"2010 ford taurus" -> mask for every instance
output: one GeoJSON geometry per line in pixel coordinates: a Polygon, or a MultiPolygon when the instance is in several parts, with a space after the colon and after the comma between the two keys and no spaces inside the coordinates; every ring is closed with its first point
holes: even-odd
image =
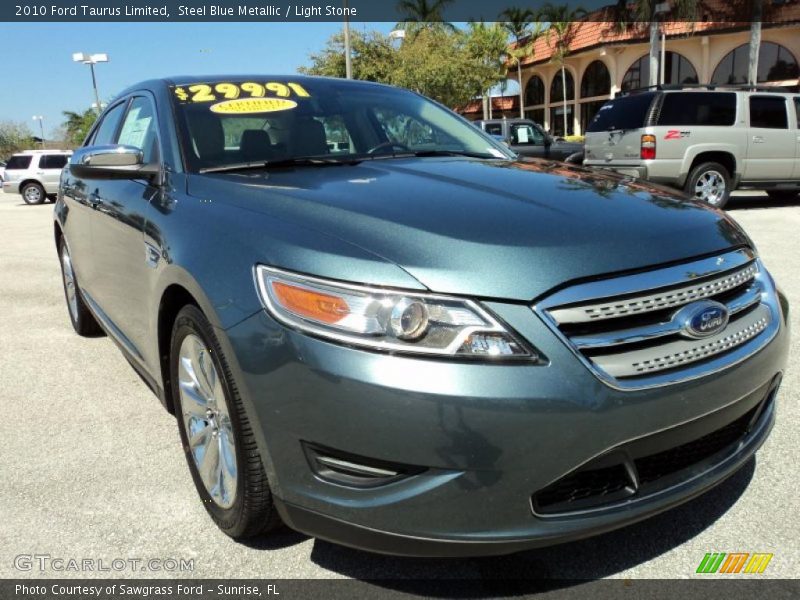
{"type": "MultiPolygon", "coordinates": [[[[109,105],[62,175],[54,225],[69,316],[78,335],[108,334],[177,421],[182,444],[200,499],[217,525],[234,539],[268,532],[283,523],[310,535],[373,551],[412,555],[478,555],[503,553],[589,536],[646,518],[695,497],[737,471],[765,440],[774,422],[775,398],[788,355],[787,305],[747,235],[725,214],[660,188],[555,162],[521,159],[449,110],[413,92],[365,82],[254,75],[156,80],[134,85],[109,105]]],[[[145,438],[135,451],[148,452],[145,438]]]]}

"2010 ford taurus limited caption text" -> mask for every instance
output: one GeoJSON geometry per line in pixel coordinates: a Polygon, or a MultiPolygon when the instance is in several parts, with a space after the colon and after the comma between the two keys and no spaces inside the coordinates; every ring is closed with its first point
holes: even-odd
{"type": "Polygon", "coordinates": [[[585,537],[632,523],[687,501],[732,475],[763,444],[774,422],[774,400],[786,362],[788,306],[749,238],[727,214],[666,188],[548,160],[524,159],[442,106],[412,92],[377,84],[320,78],[252,75],[245,77],[178,77],[135,84],[110,104],[62,173],[53,224],[70,319],[78,335],[109,335],[177,421],[182,444],[200,499],[217,525],[234,539],[267,534],[282,523],[319,538],[378,552],[427,556],[500,554],[585,537]]]}

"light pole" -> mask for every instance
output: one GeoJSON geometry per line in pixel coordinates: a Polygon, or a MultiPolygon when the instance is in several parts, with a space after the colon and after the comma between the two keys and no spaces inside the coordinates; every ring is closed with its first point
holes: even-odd
{"type": "Polygon", "coordinates": [[[352,61],[351,52],[350,31],[348,11],[348,4],[347,0],[343,0],[344,12],[344,35],[345,55],[346,79],[352,79],[352,61]]]}
{"type": "Polygon", "coordinates": [[[40,124],[41,140],[42,149],[46,148],[45,147],[45,141],[43,125],[43,116],[33,116],[32,119],[34,120],[38,120],[40,124]]]}
{"type": "Polygon", "coordinates": [[[73,53],[72,57],[74,62],[78,62],[89,65],[91,71],[92,81],[98,115],[101,111],[101,104],[97,86],[96,77],[94,67],[95,64],[109,61],[108,55],[105,53],[89,54],[80,52],[82,53],[73,53]]]}

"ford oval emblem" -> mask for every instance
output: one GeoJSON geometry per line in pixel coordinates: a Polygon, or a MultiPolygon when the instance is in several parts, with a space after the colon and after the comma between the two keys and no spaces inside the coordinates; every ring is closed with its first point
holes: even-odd
{"type": "Polygon", "coordinates": [[[692,303],[684,307],[675,315],[675,319],[681,327],[681,333],[687,337],[698,339],[708,337],[720,332],[728,325],[729,313],[726,305],[710,300],[705,300],[692,303]]]}

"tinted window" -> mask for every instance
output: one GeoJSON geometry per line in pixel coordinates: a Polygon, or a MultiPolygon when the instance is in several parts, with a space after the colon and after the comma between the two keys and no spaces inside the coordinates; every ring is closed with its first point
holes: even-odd
{"type": "MultiPolygon", "coordinates": [[[[797,61],[789,50],[783,46],[770,42],[762,42],[760,46],[757,73],[757,82],[778,81],[797,78],[800,72],[797,61]]],[[[748,80],[749,58],[749,44],[743,44],[726,55],[717,66],[712,76],[711,83],[720,85],[731,84],[746,84],[748,80]]]]}
{"type": "Polygon", "coordinates": [[[124,112],[125,103],[123,102],[110,109],[105,115],[97,129],[91,142],[92,145],[104,145],[113,144],[116,132],[120,121],[124,112]]]}
{"type": "Polygon", "coordinates": [[[644,127],[648,111],[655,95],[651,93],[643,93],[612,100],[601,107],[587,128],[587,132],[607,131],[621,129],[634,129],[644,127]]]}
{"type": "Polygon", "coordinates": [[[782,97],[750,96],[750,126],[764,128],[784,129],[788,128],[786,104],[782,97]]]}
{"type": "Polygon", "coordinates": [[[9,160],[6,166],[6,170],[22,169],[28,169],[31,163],[32,156],[28,155],[19,155],[17,156],[12,156],[9,160]]]}
{"type": "Polygon", "coordinates": [[[39,168],[44,169],[62,169],[67,163],[67,155],[45,155],[40,157],[39,168]]]}
{"type": "Polygon", "coordinates": [[[794,101],[796,116],[796,122],[797,120],[798,129],[800,129],[800,97],[796,97],[795,96],[794,101]]]}
{"type": "Polygon", "coordinates": [[[485,124],[485,131],[492,135],[502,135],[502,125],[498,123],[492,124],[485,124]]]}
{"type": "Polygon", "coordinates": [[[581,98],[587,98],[597,96],[606,95],[610,93],[611,80],[609,72],[605,64],[599,60],[594,60],[587,68],[581,81],[581,98]]]}
{"type": "Polygon", "coordinates": [[[699,92],[695,93],[665,93],[658,120],[658,125],[705,125],[724,126],[733,125],[736,114],[736,96],[732,93],[714,93],[699,92]]]}
{"type": "MultiPolygon", "coordinates": [[[[684,56],[668,50],[665,54],[665,84],[688,84],[699,83],[696,71],[692,64],[684,56]]],[[[645,55],[633,63],[624,75],[621,85],[622,92],[649,86],[649,56],[645,55]]]]}
{"type": "Polygon", "coordinates": [[[130,105],[117,138],[117,144],[131,146],[141,149],[144,154],[144,163],[150,163],[158,160],[158,144],[155,125],[154,113],[152,103],[145,97],[135,97],[130,105]]]}
{"type": "Polygon", "coordinates": [[[534,74],[528,82],[525,89],[525,105],[528,106],[544,104],[545,88],[543,80],[538,76],[534,74]]]}

